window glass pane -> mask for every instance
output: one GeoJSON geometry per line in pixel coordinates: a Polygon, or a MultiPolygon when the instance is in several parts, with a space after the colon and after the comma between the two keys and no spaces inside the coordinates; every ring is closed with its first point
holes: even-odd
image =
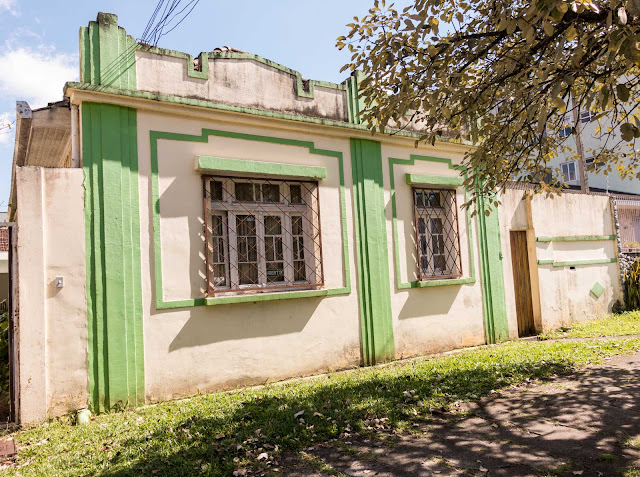
{"type": "Polygon", "coordinates": [[[264,202],[271,202],[276,203],[280,202],[280,190],[279,185],[275,184],[262,184],[262,194],[264,202]]]}
{"type": "Polygon", "coordinates": [[[282,229],[281,218],[278,216],[265,216],[265,235],[282,235],[282,229]]]}
{"type": "Polygon", "coordinates": [[[228,286],[227,279],[227,242],[228,238],[226,232],[226,216],[216,215],[211,215],[211,253],[210,257],[212,278],[214,287],[223,287],[228,286]]]}
{"type": "Polygon", "coordinates": [[[217,201],[222,201],[223,199],[223,191],[222,182],[213,180],[210,183],[211,195],[211,199],[217,201]]]}
{"type": "Polygon", "coordinates": [[[239,280],[241,285],[258,283],[258,254],[255,216],[249,215],[237,215],[237,236],[238,266],[239,280]]]}
{"type": "Polygon", "coordinates": [[[303,261],[294,261],[294,281],[306,281],[306,269],[305,262],[303,261]]]}
{"type": "Polygon", "coordinates": [[[441,207],[440,194],[438,193],[429,193],[428,196],[428,206],[433,207],[441,207]]]}
{"type": "Polygon", "coordinates": [[[416,206],[419,207],[424,207],[424,200],[423,193],[420,191],[416,191],[415,194],[416,206]]]}
{"type": "Polygon", "coordinates": [[[301,185],[297,184],[296,185],[292,184],[291,186],[290,184],[290,200],[292,204],[302,204],[302,194],[301,185]]]}
{"type": "Polygon", "coordinates": [[[280,282],[284,280],[284,262],[267,262],[267,282],[280,282]]]}
{"type": "Polygon", "coordinates": [[[253,263],[239,263],[238,271],[239,275],[239,280],[241,285],[250,285],[258,283],[258,269],[257,264],[253,263]]]}
{"type": "Polygon", "coordinates": [[[292,234],[295,235],[301,235],[303,234],[303,230],[302,217],[300,216],[293,216],[292,219],[292,234]]]}
{"type": "Polygon", "coordinates": [[[421,217],[421,218],[418,219],[418,230],[420,234],[424,234],[426,231],[426,224],[425,219],[421,217]]]}
{"type": "Polygon", "coordinates": [[[443,226],[442,221],[440,218],[435,218],[430,221],[431,226],[430,228],[432,233],[437,234],[442,234],[443,230],[443,226]]]}
{"type": "Polygon", "coordinates": [[[254,194],[254,185],[251,183],[239,182],[235,182],[235,200],[242,202],[253,202],[257,200],[254,194]]]}

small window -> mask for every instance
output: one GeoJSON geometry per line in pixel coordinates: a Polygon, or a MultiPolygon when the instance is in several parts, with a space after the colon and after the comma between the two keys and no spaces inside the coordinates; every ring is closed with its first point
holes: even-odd
{"type": "Polygon", "coordinates": [[[558,130],[558,134],[561,138],[565,138],[570,136],[572,132],[572,130],[571,126],[564,126],[558,130]]]}
{"type": "Polygon", "coordinates": [[[588,123],[594,120],[596,115],[597,114],[593,111],[588,110],[590,111],[581,111],[580,115],[580,119],[582,123],[588,123]]]}
{"type": "Polygon", "coordinates": [[[206,193],[206,245],[207,295],[232,294],[316,288],[323,285],[321,253],[318,186],[316,182],[290,181],[267,179],[205,176],[204,180],[206,193]]]}
{"type": "Polygon", "coordinates": [[[462,272],[456,195],[456,191],[452,189],[439,189],[413,188],[416,235],[418,254],[418,267],[420,280],[455,278],[462,276],[462,272]]]}
{"type": "Polygon", "coordinates": [[[575,161],[571,161],[573,162],[569,162],[561,164],[561,169],[563,178],[565,182],[577,182],[577,166],[575,161]]]}
{"type": "Polygon", "coordinates": [[[597,171],[602,169],[606,166],[606,162],[605,162],[601,160],[597,161],[592,157],[593,158],[587,158],[585,162],[589,171],[597,171]]]}

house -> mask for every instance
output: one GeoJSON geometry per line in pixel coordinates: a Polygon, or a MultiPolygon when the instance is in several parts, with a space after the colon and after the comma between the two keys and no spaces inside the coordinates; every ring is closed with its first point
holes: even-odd
{"type": "Polygon", "coordinates": [[[516,338],[609,311],[621,295],[615,208],[609,196],[568,195],[551,202],[518,189],[505,192],[500,209],[487,215],[488,199],[481,200],[476,211],[462,206],[470,196],[464,185],[466,144],[445,141],[416,147],[413,131],[374,135],[359,120],[358,73],[339,84],[304,79],[300,73],[261,57],[227,48],[193,56],[137,43],[117,23],[117,16],[100,12],[96,21],[80,29],[80,81],[66,84],[63,100],[36,111],[18,102],[10,220],[16,224],[16,280],[11,292],[14,341],[12,406],[19,422],[34,422],[84,408],[102,412],[206,392],[273,381],[516,338]]]}

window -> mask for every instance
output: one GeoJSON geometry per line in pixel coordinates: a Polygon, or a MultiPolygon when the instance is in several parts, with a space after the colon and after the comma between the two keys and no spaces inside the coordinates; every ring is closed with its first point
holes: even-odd
{"type": "Polygon", "coordinates": [[[321,253],[318,185],[314,182],[245,178],[241,177],[204,176],[205,191],[207,295],[211,296],[226,293],[241,293],[318,287],[323,285],[323,275],[321,253]]]}
{"type": "Polygon", "coordinates": [[[558,135],[562,138],[570,137],[572,130],[571,126],[564,126],[558,130],[558,135]]]}
{"type": "Polygon", "coordinates": [[[594,120],[596,115],[596,113],[592,111],[588,110],[590,111],[581,111],[580,115],[580,119],[582,123],[588,123],[594,120]]]}
{"type": "Polygon", "coordinates": [[[567,182],[573,182],[577,181],[577,175],[576,168],[577,170],[576,162],[575,161],[571,162],[568,162],[561,164],[561,169],[564,181],[567,182]]]}
{"type": "Polygon", "coordinates": [[[592,171],[594,170],[597,171],[605,167],[606,167],[606,163],[602,160],[597,161],[592,157],[593,158],[589,158],[585,161],[587,168],[587,170],[592,171]]]}
{"type": "Polygon", "coordinates": [[[418,247],[418,265],[420,281],[437,278],[456,278],[462,275],[456,194],[455,189],[439,189],[413,188],[417,249],[418,247]]]}

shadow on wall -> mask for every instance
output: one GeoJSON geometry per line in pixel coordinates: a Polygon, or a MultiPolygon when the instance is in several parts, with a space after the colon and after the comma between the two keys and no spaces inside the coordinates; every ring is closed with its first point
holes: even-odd
{"type": "Polygon", "coordinates": [[[281,302],[237,304],[230,306],[222,305],[191,308],[190,317],[169,346],[169,352],[187,348],[208,345],[221,342],[282,335],[301,332],[314,314],[323,298],[306,298],[281,302]]]}
{"type": "MultiPolygon", "coordinates": [[[[183,237],[174,237],[171,230],[165,230],[165,235],[175,239],[176,243],[183,243],[189,246],[189,257],[190,297],[203,297],[206,284],[205,247],[205,241],[203,213],[203,200],[204,194],[202,182],[198,180],[200,200],[194,202],[185,196],[185,190],[190,190],[195,177],[169,171],[168,174],[175,174],[175,178],[163,193],[159,200],[161,207],[161,219],[188,219],[188,235],[183,237]],[[198,246],[194,246],[197,242],[198,246]]],[[[164,228],[169,227],[169,223],[164,222],[164,228]]],[[[156,279],[152,276],[152,283],[156,279]]]]}
{"type": "Polygon", "coordinates": [[[399,319],[423,318],[428,316],[445,315],[449,313],[458,296],[461,292],[464,285],[457,285],[455,286],[441,286],[428,289],[414,289],[408,290],[408,297],[398,316],[399,319]]]}

